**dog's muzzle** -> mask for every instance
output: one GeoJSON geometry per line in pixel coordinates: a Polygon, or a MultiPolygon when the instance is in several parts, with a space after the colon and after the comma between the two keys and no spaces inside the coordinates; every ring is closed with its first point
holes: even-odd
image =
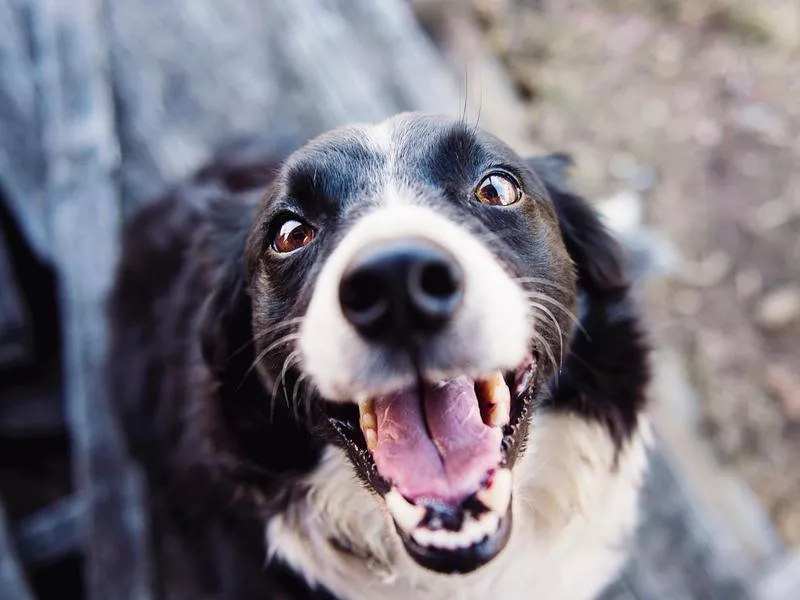
{"type": "Polygon", "coordinates": [[[523,293],[491,253],[476,237],[439,214],[422,207],[380,209],[361,218],[325,263],[300,334],[305,369],[325,397],[344,411],[343,405],[358,405],[358,412],[333,425],[359,458],[355,462],[382,497],[409,555],[425,567],[446,572],[467,572],[492,559],[505,545],[510,531],[513,457],[534,386],[536,361],[528,346],[530,321],[523,293]]]}

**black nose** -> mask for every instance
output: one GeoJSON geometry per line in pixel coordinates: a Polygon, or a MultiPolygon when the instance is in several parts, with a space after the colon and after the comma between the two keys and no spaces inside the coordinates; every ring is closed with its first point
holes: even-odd
{"type": "Polygon", "coordinates": [[[411,338],[432,334],[442,329],[455,313],[462,296],[462,272],[454,258],[437,247],[419,242],[397,242],[375,247],[362,254],[347,270],[340,284],[339,297],[343,312],[348,321],[366,338],[389,342],[404,342],[411,338]]]}

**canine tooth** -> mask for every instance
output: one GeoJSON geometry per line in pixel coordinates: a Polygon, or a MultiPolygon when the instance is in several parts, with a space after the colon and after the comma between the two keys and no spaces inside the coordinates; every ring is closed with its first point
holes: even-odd
{"type": "Polygon", "coordinates": [[[365,429],[364,432],[365,438],[369,452],[373,452],[376,448],[378,443],[377,434],[376,430],[372,429],[365,429]]]}
{"type": "Polygon", "coordinates": [[[385,496],[385,501],[389,510],[398,526],[405,532],[409,533],[417,529],[425,514],[425,509],[412,503],[407,500],[395,489],[391,489],[385,496]]]}
{"type": "Polygon", "coordinates": [[[358,397],[359,419],[360,426],[370,451],[374,450],[377,443],[377,421],[374,409],[374,400],[367,397],[358,397]]]}
{"type": "Polygon", "coordinates": [[[476,495],[479,500],[494,513],[501,516],[505,514],[508,508],[510,502],[512,489],[512,472],[508,469],[499,469],[493,473],[490,486],[479,491],[476,495]]]}
{"type": "Polygon", "coordinates": [[[375,413],[374,410],[374,400],[366,396],[360,396],[357,400],[359,410],[359,414],[362,419],[366,415],[370,415],[374,417],[375,413]]]}
{"type": "Polygon", "coordinates": [[[360,418],[360,423],[362,428],[367,429],[377,429],[377,421],[376,417],[374,413],[363,413],[360,418]]]}
{"type": "Polygon", "coordinates": [[[493,405],[488,409],[486,423],[493,427],[502,427],[508,424],[510,417],[510,401],[502,401],[493,405]]]}
{"type": "Polygon", "coordinates": [[[489,377],[478,381],[479,391],[480,396],[488,406],[486,408],[486,421],[488,425],[495,427],[501,427],[508,423],[509,419],[511,402],[510,391],[504,380],[502,373],[498,371],[489,377]]]}

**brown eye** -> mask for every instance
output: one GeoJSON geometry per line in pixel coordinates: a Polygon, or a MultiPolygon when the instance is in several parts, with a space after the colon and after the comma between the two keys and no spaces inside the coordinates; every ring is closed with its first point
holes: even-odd
{"type": "Polygon", "coordinates": [[[273,248],[280,253],[286,253],[295,251],[305,246],[311,242],[314,236],[314,232],[311,226],[299,220],[290,218],[282,223],[275,236],[273,243],[273,248]]]}
{"type": "Polygon", "coordinates": [[[478,185],[475,191],[475,195],[480,202],[484,204],[505,206],[513,204],[520,200],[522,194],[520,188],[515,180],[509,176],[501,173],[493,173],[484,177],[478,185]]]}

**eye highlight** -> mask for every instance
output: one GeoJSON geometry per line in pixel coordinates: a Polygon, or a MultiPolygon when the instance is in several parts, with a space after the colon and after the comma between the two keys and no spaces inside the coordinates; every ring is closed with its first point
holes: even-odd
{"type": "Polygon", "coordinates": [[[274,231],[276,232],[272,244],[272,248],[279,253],[289,253],[299,249],[309,244],[314,239],[314,230],[310,225],[293,216],[286,216],[281,223],[274,231]]]}
{"type": "Polygon", "coordinates": [[[522,196],[522,191],[516,180],[509,175],[501,172],[495,172],[487,175],[481,180],[475,190],[475,196],[482,204],[500,206],[507,206],[518,202],[522,196]]]}

